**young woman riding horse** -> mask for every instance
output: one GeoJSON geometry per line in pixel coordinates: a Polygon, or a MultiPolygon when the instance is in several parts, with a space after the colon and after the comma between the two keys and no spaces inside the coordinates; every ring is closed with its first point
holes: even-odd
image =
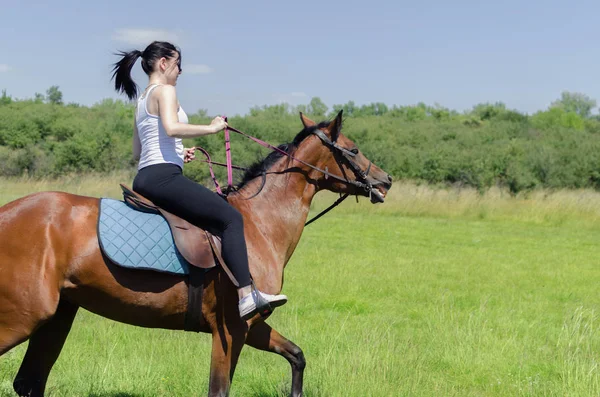
{"type": "MultiPolygon", "coordinates": [[[[252,293],[247,251],[242,218],[240,213],[215,193],[183,176],[182,171],[184,163],[194,158],[194,149],[184,149],[181,139],[219,133],[228,125],[222,117],[215,117],[209,126],[188,124],[188,118],[177,99],[175,86],[181,72],[181,50],[170,43],[154,41],[143,52],[138,50],[119,54],[123,57],[114,65],[113,76],[116,91],[125,93],[131,101],[137,97],[138,89],[131,76],[131,70],[138,58],[142,58],[141,67],[149,77],[148,85],[137,101],[133,137],[133,155],[138,162],[138,172],[133,183],[133,189],[164,209],[222,238],[223,258],[239,284],[238,292],[240,316],[244,319],[252,318],[262,308],[257,306],[257,295],[252,293]]],[[[272,295],[257,291],[273,308],[285,304],[287,299],[286,295],[272,295]]]]}
{"type": "MultiPolygon", "coordinates": [[[[59,356],[80,307],[112,320],[143,327],[184,330],[190,295],[188,276],[124,268],[107,261],[99,245],[98,224],[101,212],[99,198],[52,191],[28,195],[0,207],[0,357],[24,341],[30,341],[12,386],[19,396],[43,397],[51,370],[59,356]]],[[[249,171],[228,199],[229,204],[242,214],[250,268],[255,284],[270,294],[280,294],[284,281],[284,271],[301,238],[315,195],[324,190],[342,194],[369,197],[372,203],[382,203],[393,181],[389,175],[370,161],[342,131],[342,111],[332,121],[316,123],[301,114],[303,128],[290,143],[282,145],[249,171]]],[[[302,397],[306,361],[301,348],[274,329],[258,314],[246,322],[240,317],[238,292],[222,266],[205,273],[201,313],[206,325],[199,332],[212,334],[208,395],[212,397],[228,395],[242,348],[246,345],[284,357],[291,365],[291,397],[302,397]]],[[[171,50],[156,59],[151,69],[166,78],[168,68],[180,58],[171,50]]],[[[142,66],[149,67],[145,59],[151,55],[144,52],[142,66]]],[[[129,66],[133,65],[137,53],[129,58],[129,66]]],[[[159,114],[158,108],[149,108],[151,114],[159,114]]],[[[61,391],[61,380],[53,385],[61,391]]],[[[174,100],[172,114],[177,111],[174,100]]],[[[138,107],[138,114],[147,111],[138,107]]]]}

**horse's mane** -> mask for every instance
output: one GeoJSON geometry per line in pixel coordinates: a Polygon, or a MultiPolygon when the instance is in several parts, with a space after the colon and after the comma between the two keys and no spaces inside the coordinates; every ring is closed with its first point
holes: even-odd
{"type": "MultiPolygon", "coordinates": [[[[239,190],[252,180],[258,177],[262,177],[266,171],[268,171],[278,160],[284,156],[281,152],[273,151],[263,159],[258,161],[247,168],[240,181],[234,189],[235,190],[239,190]]],[[[323,129],[329,125],[329,121],[324,121],[317,125],[305,128],[296,135],[292,142],[282,144],[278,146],[279,149],[291,155],[298,147],[302,141],[313,133],[317,129],[323,129]]]]}

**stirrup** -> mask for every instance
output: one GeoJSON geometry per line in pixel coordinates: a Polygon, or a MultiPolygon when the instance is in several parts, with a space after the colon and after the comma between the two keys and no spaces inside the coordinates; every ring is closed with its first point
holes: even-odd
{"type": "Polygon", "coordinates": [[[259,291],[257,290],[253,280],[251,280],[251,293],[253,297],[256,307],[256,312],[260,314],[262,318],[268,317],[274,310],[271,305],[267,300],[263,298],[259,291]]]}

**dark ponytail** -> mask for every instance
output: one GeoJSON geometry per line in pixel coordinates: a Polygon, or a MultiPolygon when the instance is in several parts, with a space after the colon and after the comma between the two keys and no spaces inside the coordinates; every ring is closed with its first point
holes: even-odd
{"type": "Polygon", "coordinates": [[[123,58],[114,64],[112,80],[113,78],[115,82],[115,89],[121,93],[125,92],[129,99],[132,100],[137,97],[138,87],[131,77],[131,70],[138,58],[142,57],[142,68],[147,75],[150,75],[154,69],[155,62],[163,57],[168,59],[173,58],[175,54],[179,55],[178,63],[181,71],[181,50],[170,43],[154,41],[142,52],[138,50],[134,50],[129,52],[120,52],[115,54],[123,58]]]}
{"type": "Polygon", "coordinates": [[[120,52],[117,54],[123,58],[114,64],[112,80],[113,78],[115,82],[115,89],[121,93],[125,92],[129,99],[131,100],[137,97],[138,88],[136,83],[133,80],[131,76],[131,70],[138,58],[142,56],[142,52],[138,50],[135,50],[128,53],[126,52],[120,52]]]}

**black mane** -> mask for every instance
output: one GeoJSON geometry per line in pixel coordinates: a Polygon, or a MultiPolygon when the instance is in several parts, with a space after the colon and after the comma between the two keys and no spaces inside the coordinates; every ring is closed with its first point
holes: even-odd
{"type": "MultiPolygon", "coordinates": [[[[247,183],[256,178],[260,177],[274,165],[278,160],[284,156],[281,152],[273,151],[262,160],[255,163],[249,167],[242,177],[240,182],[236,186],[235,190],[238,190],[244,187],[247,183]]],[[[329,125],[329,121],[324,121],[317,125],[305,128],[296,135],[292,142],[279,145],[278,148],[289,154],[292,154],[302,141],[312,134],[317,129],[323,129],[329,125]]]]}

